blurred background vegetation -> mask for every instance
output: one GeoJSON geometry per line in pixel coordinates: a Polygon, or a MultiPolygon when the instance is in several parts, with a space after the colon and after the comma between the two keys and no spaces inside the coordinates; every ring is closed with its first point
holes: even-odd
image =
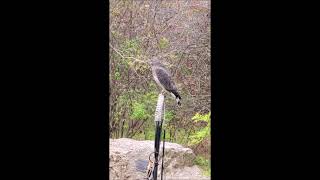
{"type": "Polygon", "coordinates": [[[182,98],[182,107],[177,107],[174,99],[169,96],[165,99],[166,107],[165,121],[166,141],[177,143],[192,148],[197,156],[195,163],[201,167],[206,175],[210,175],[210,158],[211,146],[210,133],[211,115],[210,108],[211,104],[210,67],[210,8],[209,1],[179,0],[162,1],[146,0],[110,0],[110,13],[109,17],[110,39],[109,43],[110,61],[109,67],[110,71],[110,115],[109,122],[110,138],[130,138],[140,140],[154,140],[155,133],[154,118],[155,108],[160,91],[153,79],[150,67],[146,62],[153,56],[158,56],[171,72],[178,89],[182,98]]]}

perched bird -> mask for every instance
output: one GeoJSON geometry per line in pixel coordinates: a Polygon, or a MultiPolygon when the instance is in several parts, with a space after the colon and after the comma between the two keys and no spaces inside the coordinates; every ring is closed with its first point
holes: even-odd
{"type": "Polygon", "coordinates": [[[180,106],[181,104],[181,97],[178,92],[174,82],[172,79],[170,72],[165,67],[163,64],[161,64],[157,57],[155,57],[151,59],[150,64],[152,69],[152,73],[155,80],[158,85],[164,90],[168,92],[175,98],[178,105],[180,106]]]}

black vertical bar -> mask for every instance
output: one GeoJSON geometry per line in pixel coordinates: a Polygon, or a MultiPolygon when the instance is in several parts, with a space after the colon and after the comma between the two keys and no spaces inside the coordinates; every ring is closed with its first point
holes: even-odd
{"type": "Polygon", "coordinates": [[[163,176],[164,162],[164,154],[165,150],[164,152],[165,148],[165,130],[162,132],[164,132],[163,137],[163,149],[162,160],[161,175],[161,180],[163,180],[163,176]]]}
{"type": "Polygon", "coordinates": [[[153,180],[157,180],[158,161],[160,144],[161,137],[162,125],[163,120],[164,116],[164,110],[165,102],[164,100],[162,107],[161,115],[161,119],[160,120],[162,121],[156,121],[156,125],[155,142],[155,160],[153,174],[153,180]]]}
{"type": "Polygon", "coordinates": [[[153,180],[157,180],[157,176],[158,164],[158,159],[159,153],[160,143],[161,133],[161,129],[162,123],[158,122],[156,122],[156,126],[155,141],[155,160],[154,167],[153,176],[153,180]]]}

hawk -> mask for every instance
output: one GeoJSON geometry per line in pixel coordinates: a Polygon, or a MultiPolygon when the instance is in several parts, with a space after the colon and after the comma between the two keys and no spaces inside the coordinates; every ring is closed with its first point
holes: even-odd
{"type": "Polygon", "coordinates": [[[168,92],[169,93],[175,98],[178,105],[180,106],[181,104],[181,97],[178,92],[176,87],[174,81],[172,81],[171,75],[169,71],[165,67],[163,64],[162,65],[158,59],[158,58],[155,57],[151,59],[150,64],[152,69],[152,73],[154,78],[156,82],[163,90],[168,92]]]}

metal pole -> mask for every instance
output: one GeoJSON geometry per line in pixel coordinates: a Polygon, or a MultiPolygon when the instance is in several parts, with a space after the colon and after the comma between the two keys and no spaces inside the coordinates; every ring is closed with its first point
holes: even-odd
{"type": "Polygon", "coordinates": [[[159,151],[160,146],[161,130],[161,125],[163,125],[159,122],[157,122],[156,125],[156,132],[155,136],[156,134],[155,141],[155,161],[154,165],[153,178],[155,180],[157,180],[157,173],[158,167],[159,151]]]}
{"type": "Polygon", "coordinates": [[[163,180],[163,176],[164,166],[164,160],[165,146],[165,130],[162,132],[164,133],[163,136],[163,146],[162,150],[163,149],[162,156],[162,160],[161,175],[161,180],[163,180]]]}
{"type": "Polygon", "coordinates": [[[164,95],[161,93],[160,92],[158,99],[155,115],[155,124],[156,128],[155,137],[155,159],[153,175],[153,180],[157,180],[157,178],[158,162],[160,143],[162,127],[162,116],[164,104],[164,95]]]}

